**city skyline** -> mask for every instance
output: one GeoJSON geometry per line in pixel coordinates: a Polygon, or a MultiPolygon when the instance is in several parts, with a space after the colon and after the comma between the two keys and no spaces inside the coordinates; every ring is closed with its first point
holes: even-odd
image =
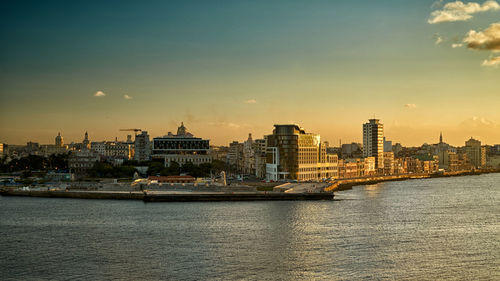
{"type": "MultiPolygon", "coordinates": [[[[125,141],[134,136],[134,134],[130,131],[138,130],[135,135],[136,137],[141,135],[139,131],[145,132],[149,136],[152,138],[157,138],[166,137],[175,132],[174,129],[166,131],[164,134],[157,135],[153,135],[146,129],[129,129],[120,129],[119,131],[120,137],[116,136],[111,138],[99,139],[93,138],[87,129],[80,136],[75,139],[69,139],[58,130],[57,135],[53,135],[51,140],[45,142],[34,139],[30,139],[24,143],[10,143],[10,145],[16,145],[23,146],[30,142],[38,143],[41,145],[52,145],[61,146],[61,141],[63,145],[76,144],[81,143],[86,141],[91,142],[102,142],[125,141]]],[[[406,147],[419,147],[427,144],[429,145],[442,143],[446,143],[456,147],[461,147],[468,139],[477,139],[477,137],[471,135],[471,136],[464,138],[462,144],[454,144],[447,141],[446,140],[441,130],[435,141],[430,141],[415,145],[406,145],[396,140],[390,139],[386,137],[385,132],[381,135],[384,137],[384,141],[389,141],[394,144],[400,144],[406,147]]],[[[243,141],[247,139],[249,135],[254,135],[258,140],[272,134],[272,129],[260,136],[254,134],[253,132],[249,132],[243,137],[238,139],[234,138],[230,142],[221,144],[217,143],[213,143],[213,140],[207,137],[201,136],[201,138],[210,140],[213,146],[227,146],[234,141],[243,141]]],[[[330,147],[340,147],[339,144],[348,144],[355,143],[363,145],[363,134],[364,128],[361,131],[361,141],[343,141],[340,138],[337,143],[335,141],[331,141],[322,137],[323,140],[330,144],[330,147]]],[[[304,128],[300,123],[291,123],[274,124],[273,126],[280,125],[295,125],[304,128]]],[[[312,133],[323,136],[321,133],[306,129],[306,133],[312,133]]],[[[483,142],[484,145],[498,145],[498,143],[487,143],[483,142]]],[[[198,137],[197,135],[193,134],[189,128],[189,133],[193,136],[198,137]]],[[[181,121],[181,126],[184,126],[184,122],[181,121]]],[[[135,140],[131,139],[132,143],[135,140]]],[[[370,122],[372,119],[368,119],[370,122]]]]}
{"type": "Polygon", "coordinates": [[[472,136],[486,144],[500,143],[500,93],[498,48],[500,7],[497,1],[421,1],[336,3],[319,1],[314,3],[290,2],[152,2],[150,6],[112,1],[101,4],[97,2],[67,3],[63,1],[7,3],[1,12],[0,87],[0,143],[25,144],[28,140],[51,144],[59,130],[67,141],[81,141],[84,131],[88,130],[91,140],[125,139],[123,128],[142,128],[152,136],[161,136],[174,129],[183,121],[196,136],[208,139],[215,145],[226,145],[232,141],[245,139],[249,132],[259,137],[270,133],[274,124],[298,123],[309,131],[317,133],[332,144],[362,142],[362,124],[374,116],[382,121],[386,138],[407,146],[418,146],[424,143],[436,143],[441,131],[446,142],[458,146],[472,136]]]}

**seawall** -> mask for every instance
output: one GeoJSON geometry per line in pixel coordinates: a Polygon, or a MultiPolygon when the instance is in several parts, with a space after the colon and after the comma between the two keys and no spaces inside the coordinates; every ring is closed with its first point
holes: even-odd
{"type": "Polygon", "coordinates": [[[123,192],[101,191],[72,191],[46,190],[42,191],[26,190],[2,190],[0,193],[3,196],[19,196],[36,197],[59,198],[94,199],[107,199],[130,200],[142,200],[145,202],[184,202],[207,201],[255,201],[298,200],[333,200],[334,196],[332,192],[312,193],[292,193],[270,192],[185,192],[181,193],[167,192],[123,192]]]}
{"type": "Polygon", "coordinates": [[[405,174],[401,175],[379,176],[362,177],[358,178],[345,179],[341,179],[333,181],[331,185],[324,189],[324,191],[331,192],[346,190],[350,189],[354,186],[361,185],[369,185],[389,181],[400,181],[412,179],[438,178],[443,177],[467,176],[468,175],[478,175],[488,173],[500,173],[500,169],[489,169],[487,170],[463,171],[450,172],[446,172],[430,174],[405,174]]]}

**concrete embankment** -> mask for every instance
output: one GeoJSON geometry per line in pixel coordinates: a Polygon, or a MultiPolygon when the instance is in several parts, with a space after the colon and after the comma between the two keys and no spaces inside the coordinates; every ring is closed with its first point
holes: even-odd
{"type": "Polygon", "coordinates": [[[331,192],[340,191],[350,189],[354,186],[361,185],[369,185],[389,181],[399,181],[413,179],[437,178],[442,177],[453,177],[457,176],[478,175],[488,173],[500,173],[500,169],[490,169],[486,170],[466,171],[446,172],[430,174],[405,174],[401,175],[381,176],[360,177],[360,178],[343,179],[337,180],[331,183],[331,185],[324,189],[324,191],[331,192]]]}
{"type": "Polygon", "coordinates": [[[101,191],[63,191],[55,190],[45,191],[23,190],[1,190],[1,196],[17,196],[38,197],[61,198],[94,199],[110,199],[133,200],[142,200],[145,202],[166,202],[221,201],[247,201],[301,200],[332,200],[334,196],[333,193],[324,192],[322,193],[289,193],[267,192],[178,192],[153,192],[149,193],[137,192],[123,192],[101,191]]]}

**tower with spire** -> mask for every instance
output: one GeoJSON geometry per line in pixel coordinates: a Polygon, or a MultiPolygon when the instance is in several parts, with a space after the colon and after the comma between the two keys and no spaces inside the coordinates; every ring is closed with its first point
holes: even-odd
{"type": "Polygon", "coordinates": [[[442,132],[440,132],[440,134],[439,143],[442,144],[443,143],[443,139],[442,132]]]}
{"type": "Polygon", "coordinates": [[[88,148],[89,150],[90,146],[90,142],[88,137],[88,133],[86,130],[85,134],[83,142],[82,141],[83,148],[88,148]]]}
{"type": "Polygon", "coordinates": [[[187,130],[183,123],[184,122],[181,122],[181,126],[179,126],[177,132],[177,136],[185,136],[187,132],[187,130]]]}

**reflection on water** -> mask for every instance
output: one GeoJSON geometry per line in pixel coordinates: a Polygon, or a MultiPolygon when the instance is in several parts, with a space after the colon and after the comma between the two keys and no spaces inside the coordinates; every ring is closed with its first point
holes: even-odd
{"type": "Polygon", "coordinates": [[[145,204],[139,201],[114,201],[0,197],[0,272],[3,279],[186,279],[190,280],[221,279],[285,280],[308,279],[412,279],[416,280],[461,279],[488,280],[500,278],[500,195],[499,190],[500,174],[478,176],[404,181],[357,187],[337,194],[339,200],[310,202],[249,202],[169,203],[145,204]]]}

